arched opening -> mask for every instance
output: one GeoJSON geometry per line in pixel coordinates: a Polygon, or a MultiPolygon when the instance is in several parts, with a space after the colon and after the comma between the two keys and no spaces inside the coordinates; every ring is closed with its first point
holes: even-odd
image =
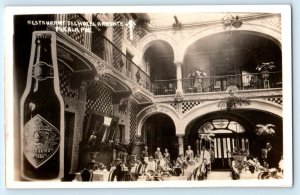
{"type": "Polygon", "coordinates": [[[247,31],[226,31],[223,32],[207,36],[196,41],[186,49],[184,60],[184,65],[182,70],[183,78],[186,78],[183,84],[185,92],[197,92],[220,91],[225,91],[228,86],[235,86],[241,89],[246,89],[253,88],[257,89],[262,88],[272,88],[281,87],[282,54],[280,44],[273,38],[271,36],[260,33],[247,31]],[[269,70],[268,86],[264,83],[264,79],[256,67],[263,63],[273,63],[275,67],[269,70]],[[195,79],[196,76],[207,78],[200,80],[195,79]]]}
{"type": "Polygon", "coordinates": [[[176,159],[178,150],[177,139],[175,132],[175,127],[174,123],[170,117],[168,115],[160,113],[159,113],[152,115],[146,119],[142,127],[142,136],[144,136],[145,143],[148,147],[149,154],[153,156],[155,151],[158,147],[160,148],[162,153],[166,150],[167,148],[169,152],[172,160],[176,159]]]}
{"type": "Polygon", "coordinates": [[[156,88],[154,93],[158,94],[167,93],[174,93],[176,88],[176,67],[174,64],[174,53],[172,47],[166,42],[162,40],[157,40],[150,43],[148,47],[145,51],[143,57],[143,63],[147,74],[150,75],[151,80],[154,81],[156,88]]]}
{"type": "Polygon", "coordinates": [[[199,154],[201,146],[206,146],[210,151],[212,159],[212,170],[229,170],[229,159],[232,158],[232,153],[235,149],[234,148],[243,150],[250,155],[256,158],[263,164],[262,152],[267,142],[270,142],[276,152],[276,160],[278,163],[283,152],[283,145],[282,118],[269,112],[248,109],[246,110],[236,110],[230,113],[222,111],[218,111],[207,114],[195,119],[189,123],[186,129],[185,146],[190,145],[194,151],[195,154],[199,154]],[[259,135],[256,133],[257,125],[267,125],[270,124],[274,125],[275,134],[263,135],[259,135]]]}

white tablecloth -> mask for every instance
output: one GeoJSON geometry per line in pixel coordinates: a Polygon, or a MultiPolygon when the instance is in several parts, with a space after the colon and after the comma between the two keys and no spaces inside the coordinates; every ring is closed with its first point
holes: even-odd
{"type": "MultiPolygon", "coordinates": [[[[97,171],[93,171],[93,182],[106,181],[108,181],[109,172],[108,171],[104,171],[96,170],[97,171]]],[[[76,172],[75,180],[77,181],[81,181],[81,174],[79,171],[77,174],[76,172]]]]}

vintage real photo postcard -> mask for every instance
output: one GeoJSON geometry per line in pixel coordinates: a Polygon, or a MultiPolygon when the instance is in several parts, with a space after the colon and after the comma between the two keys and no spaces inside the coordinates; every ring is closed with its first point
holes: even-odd
{"type": "Polygon", "coordinates": [[[54,188],[75,187],[79,188],[178,187],[287,187],[292,185],[292,153],[291,10],[289,5],[239,6],[186,6],[79,7],[6,7],[5,69],[6,184],[9,188],[54,188]]]}

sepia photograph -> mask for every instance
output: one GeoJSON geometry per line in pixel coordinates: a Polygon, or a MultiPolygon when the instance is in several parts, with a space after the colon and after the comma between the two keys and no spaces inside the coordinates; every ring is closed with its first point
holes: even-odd
{"type": "Polygon", "coordinates": [[[73,186],[85,188],[130,187],[241,187],[248,186],[255,187],[266,186],[287,187],[292,185],[292,151],[291,14],[289,5],[271,6],[163,6],[119,7],[28,7],[8,7],[6,14],[9,24],[6,33],[5,57],[6,147],[6,186],[14,188],[26,187],[41,188],[66,187],[73,186]]]}

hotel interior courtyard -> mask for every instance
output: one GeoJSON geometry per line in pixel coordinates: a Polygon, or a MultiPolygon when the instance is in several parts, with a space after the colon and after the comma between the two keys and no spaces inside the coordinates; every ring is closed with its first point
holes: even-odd
{"type": "MultiPolygon", "coordinates": [[[[19,102],[25,87],[33,31],[44,30],[56,31],[57,56],[59,76],[59,87],[64,103],[64,149],[63,176],[60,181],[157,181],[180,180],[210,180],[277,179],[283,177],[283,155],[282,69],[285,65],[282,60],[281,35],[281,15],[272,13],[104,13],[82,14],[24,15],[15,16],[14,42],[15,78],[14,88],[16,95],[15,118],[19,118],[20,109],[19,102]],[[65,32],[59,31],[59,24],[49,25],[28,25],[27,21],[66,21],[114,24],[116,25],[90,25],[91,32],[79,32],[70,30],[65,32]]],[[[20,169],[19,153],[15,158],[15,170],[20,169]]],[[[15,129],[16,139],[21,139],[19,130],[15,129]]],[[[17,170],[15,176],[16,180],[21,180],[17,170]]]]}

